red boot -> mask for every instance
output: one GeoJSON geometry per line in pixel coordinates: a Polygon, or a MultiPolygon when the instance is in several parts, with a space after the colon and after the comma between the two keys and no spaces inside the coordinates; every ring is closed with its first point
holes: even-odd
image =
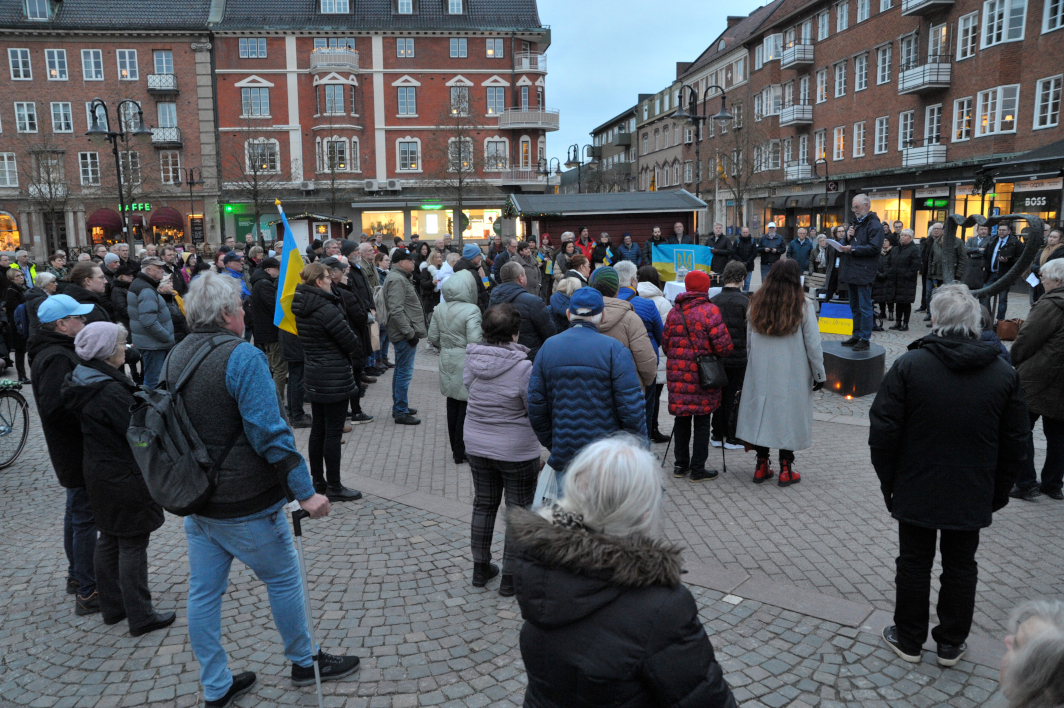
{"type": "Polygon", "coordinates": [[[785,460],[781,460],[780,463],[781,468],[778,482],[778,486],[784,487],[799,483],[801,480],[800,474],[792,469],[792,462],[785,460]]]}
{"type": "Polygon", "coordinates": [[[774,473],[769,464],[769,458],[758,456],[753,481],[755,484],[759,484],[773,477],[774,473]]]}

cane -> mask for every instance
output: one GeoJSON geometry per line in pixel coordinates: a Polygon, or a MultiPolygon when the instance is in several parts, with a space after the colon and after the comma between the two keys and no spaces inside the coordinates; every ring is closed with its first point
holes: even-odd
{"type": "Polygon", "coordinates": [[[675,430],[675,423],[670,434],[666,449],[663,454],[661,467],[664,469],[666,465],[666,462],[669,448],[671,444],[675,430]]]}
{"type": "Polygon", "coordinates": [[[295,536],[298,560],[302,579],[302,584],[305,601],[305,608],[307,627],[312,650],[312,657],[319,708],[323,708],[323,701],[319,662],[319,652],[314,633],[314,624],[312,618],[306,567],[302,539],[301,520],[311,516],[308,512],[301,508],[291,513],[295,536]]]}

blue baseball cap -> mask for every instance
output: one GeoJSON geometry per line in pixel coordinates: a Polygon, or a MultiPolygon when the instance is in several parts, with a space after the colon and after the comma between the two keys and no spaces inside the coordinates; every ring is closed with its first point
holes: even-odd
{"type": "Polygon", "coordinates": [[[38,318],[41,323],[50,323],[71,316],[86,315],[92,312],[94,306],[90,304],[80,304],[72,297],[62,294],[57,294],[49,297],[41,304],[38,310],[38,318]]]}
{"type": "Polygon", "coordinates": [[[571,297],[568,308],[571,314],[581,316],[593,316],[602,313],[604,308],[604,302],[602,294],[596,289],[591,287],[583,287],[575,291],[571,297]]]}

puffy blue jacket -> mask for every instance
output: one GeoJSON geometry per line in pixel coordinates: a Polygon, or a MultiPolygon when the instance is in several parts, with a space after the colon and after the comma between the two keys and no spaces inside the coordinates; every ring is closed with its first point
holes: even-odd
{"type": "Polygon", "coordinates": [[[547,463],[556,471],[564,470],[572,458],[585,446],[618,431],[626,431],[645,439],[647,435],[645,399],[631,352],[617,340],[599,333],[596,326],[586,321],[576,321],[569,329],[546,340],[535,359],[528,392],[529,420],[540,442],[552,451],[547,463]]]}
{"type": "Polygon", "coordinates": [[[648,299],[638,296],[631,287],[621,287],[616,298],[631,302],[635,311],[640,317],[643,322],[652,341],[655,353],[657,353],[662,340],[663,332],[663,323],[656,305],[648,299]]]}
{"type": "Polygon", "coordinates": [[[617,261],[626,260],[633,262],[638,266],[642,264],[642,251],[640,247],[634,243],[630,246],[625,246],[623,243],[617,247],[618,256],[617,261]]]}
{"type": "Polygon", "coordinates": [[[787,249],[787,257],[797,261],[803,273],[809,269],[809,259],[813,249],[812,239],[806,238],[804,242],[798,238],[794,238],[790,243],[787,249]]]}

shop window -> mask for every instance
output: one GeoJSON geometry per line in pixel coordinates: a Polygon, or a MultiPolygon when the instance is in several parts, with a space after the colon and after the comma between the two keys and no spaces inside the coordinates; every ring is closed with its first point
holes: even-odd
{"type": "MultiPolygon", "coordinates": [[[[5,212],[0,212],[0,249],[7,251],[14,251],[19,249],[21,244],[19,231],[14,216],[5,212]]],[[[0,160],[2,160],[2,154],[0,154],[0,160]]],[[[2,167],[2,161],[0,161],[0,167],[2,167]]]]}

